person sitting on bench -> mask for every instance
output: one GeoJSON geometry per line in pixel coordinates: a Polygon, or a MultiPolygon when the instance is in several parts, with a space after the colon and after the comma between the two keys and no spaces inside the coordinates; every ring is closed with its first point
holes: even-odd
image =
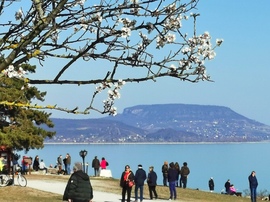
{"type": "Polygon", "coordinates": [[[43,160],[44,159],[42,159],[39,165],[39,169],[41,170],[45,170],[46,175],[47,173],[47,168],[43,160]]]}

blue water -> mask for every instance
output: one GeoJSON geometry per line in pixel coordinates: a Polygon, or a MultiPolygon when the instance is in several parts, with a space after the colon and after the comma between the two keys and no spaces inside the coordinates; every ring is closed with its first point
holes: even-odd
{"type": "MultiPolygon", "coordinates": [[[[270,177],[269,173],[270,169],[270,143],[228,143],[224,144],[70,144],[66,145],[52,144],[46,144],[42,150],[31,150],[26,155],[34,158],[38,154],[40,159],[44,159],[46,165],[56,164],[56,159],[61,153],[64,157],[66,153],[70,154],[72,159],[72,163],[77,162],[83,162],[78,152],[84,149],[88,151],[85,162],[89,162],[90,166],[88,170],[88,175],[93,175],[93,170],[91,166],[92,159],[96,156],[100,159],[104,156],[109,163],[108,169],[112,171],[113,177],[119,179],[126,163],[130,165],[132,170],[136,171],[138,164],[142,164],[144,169],[147,171],[149,166],[153,166],[158,176],[158,184],[162,185],[162,178],[161,167],[164,161],[173,162],[178,162],[181,166],[184,161],[187,162],[191,172],[188,179],[188,188],[198,188],[201,190],[208,190],[208,181],[210,177],[214,177],[215,187],[215,192],[219,192],[224,188],[224,184],[229,178],[238,190],[241,191],[248,189],[248,182],[247,178],[253,169],[256,171],[259,184],[258,191],[266,190],[270,190],[270,177]]],[[[22,157],[25,153],[19,152],[22,157]]]]}

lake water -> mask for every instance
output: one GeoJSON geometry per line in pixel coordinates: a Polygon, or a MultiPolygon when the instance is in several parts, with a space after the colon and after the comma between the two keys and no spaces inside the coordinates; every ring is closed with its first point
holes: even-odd
{"type": "Polygon", "coordinates": [[[79,155],[79,151],[84,150],[89,151],[84,161],[89,163],[88,174],[93,176],[93,170],[91,166],[92,159],[96,156],[100,159],[104,156],[109,163],[108,169],[112,171],[113,178],[119,179],[126,163],[130,165],[132,170],[136,171],[138,164],[142,164],[144,169],[147,171],[149,166],[153,166],[158,176],[158,184],[162,185],[162,178],[161,167],[164,161],[173,162],[177,162],[181,165],[186,161],[191,172],[188,179],[187,187],[202,190],[208,190],[208,181],[210,177],[214,177],[215,187],[215,192],[219,192],[224,188],[224,184],[229,178],[239,192],[249,188],[247,179],[253,169],[256,171],[259,184],[258,191],[266,190],[270,190],[270,156],[270,143],[225,143],[223,144],[46,144],[44,148],[40,150],[32,150],[27,153],[19,152],[21,156],[25,155],[33,157],[39,155],[41,160],[43,158],[47,166],[51,164],[56,165],[56,159],[61,153],[64,157],[66,153],[70,154],[72,159],[72,163],[77,162],[82,162],[82,158],[79,155]]]}

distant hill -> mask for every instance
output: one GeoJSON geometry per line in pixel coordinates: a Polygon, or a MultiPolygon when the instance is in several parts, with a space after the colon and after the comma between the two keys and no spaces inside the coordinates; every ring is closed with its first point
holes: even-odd
{"type": "Polygon", "coordinates": [[[237,113],[226,107],[221,106],[178,104],[157,104],[153,105],[140,105],[131,107],[124,109],[123,113],[114,117],[110,116],[99,119],[52,119],[55,124],[54,129],[57,133],[56,137],[46,142],[98,142],[103,143],[140,142],[236,142],[259,141],[267,141],[270,137],[270,126],[258,122],[245,117],[237,113]]]}

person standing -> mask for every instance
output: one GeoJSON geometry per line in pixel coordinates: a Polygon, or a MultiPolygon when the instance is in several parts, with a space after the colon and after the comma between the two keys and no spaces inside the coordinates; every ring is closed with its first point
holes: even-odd
{"type": "Polygon", "coordinates": [[[224,185],[226,193],[229,194],[230,192],[230,188],[231,182],[230,184],[230,179],[228,179],[224,185]]]}
{"type": "Polygon", "coordinates": [[[208,183],[210,192],[213,192],[214,190],[214,182],[213,177],[211,177],[208,183]]]}
{"type": "Polygon", "coordinates": [[[187,162],[184,162],[182,168],[181,166],[180,175],[181,175],[180,180],[180,187],[184,186],[183,187],[184,189],[186,188],[188,175],[190,174],[190,170],[187,165],[187,162]]]}
{"type": "Polygon", "coordinates": [[[64,168],[64,175],[67,175],[67,162],[66,164],[67,160],[67,158],[66,156],[63,160],[64,168]]]}
{"type": "Polygon", "coordinates": [[[172,161],[169,165],[168,176],[169,188],[170,192],[170,196],[169,200],[173,200],[172,199],[176,200],[177,196],[176,187],[176,185],[175,181],[176,183],[178,173],[176,169],[175,170],[175,165],[172,161]]]}
{"type": "Polygon", "coordinates": [[[155,171],[154,172],[154,168],[155,167],[151,166],[149,168],[148,178],[147,176],[147,182],[149,190],[149,194],[151,201],[153,198],[153,193],[155,197],[156,200],[158,197],[156,190],[157,180],[157,175],[155,171]]]}
{"type": "Polygon", "coordinates": [[[88,175],[82,171],[82,164],[78,162],[74,164],[73,170],[74,172],[73,173],[70,177],[66,186],[63,197],[63,201],[74,202],[91,202],[93,198],[93,190],[91,184],[90,179],[88,175]]]}
{"type": "Polygon", "coordinates": [[[36,171],[38,171],[39,167],[39,157],[40,156],[36,155],[33,163],[33,169],[36,171]]]}
{"type": "Polygon", "coordinates": [[[120,187],[122,187],[122,197],[121,202],[125,202],[125,197],[127,193],[127,202],[130,202],[132,187],[133,186],[129,186],[129,181],[134,181],[134,174],[131,170],[129,165],[127,165],[125,166],[125,170],[122,174],[120,180],[120,187]]]}
{"type": "Polygon", "coordinates": [[[140,189],[140,202],[144,201],[143,200],[143,195],[144,183],[146,179],[147,178],[146,173],[141,164],[139,164],[138,167],[137,171],[136,171],[134,180],[135,182],[135,202],[139,201],[138,200],[138,189],[140,189]]]}
{"type": "Polygon", "coordinates": [[[102,159],[100,163],[101,170],[102,169],[106,169],[106,168],[109,164],[108,163],[104,157],[102,157],[102,159]]]}
{"type": "Polygon", "coordinates": [[[163,181],[163,185],[166,186],[167,186],[168,178],[168,172],[169,166],[168,168],[168,163],[169,162],[165,161],[162,167],[163,181]]]}
{"type": "Polygon", "coordinates": [[[256,176],[256,172],[254,171],[252,171],[248,178],[250,190],[251,196],[251,202],[256,202],[256,191],[258,184],[258,182],[256,176]]]}
{"type": "Polygon", "coordinates": [[[70,157],[69,153],[67,153],[66,158],[66,163],[67,171],[67,175],[70,175],[71,173],[71,168],[70,170],[71,162],[71,155],[70,157]]]}
{"type": "Polygon", "coordinates": [[[176,183],[176,187],[178,187],[179,183],[180,170],[181,170],[180,166],[178,162],[175,162],[175,169],[176,169],[178,173],[176,183]]]}
{"type": "Polygon", "coordinates": [[[63,173],[62,172],[62,163],[63,165],[62,155],[59,155],[57,159],[58,173],[59,174],[63,173]]]}
{"type": "Polygon", "coordinates": [[[95,156],[92,162],[92,167],[94,170],[94,176],[99,176],[100,162],[98,158],[96,157],[98,156],[95,156]]]}

